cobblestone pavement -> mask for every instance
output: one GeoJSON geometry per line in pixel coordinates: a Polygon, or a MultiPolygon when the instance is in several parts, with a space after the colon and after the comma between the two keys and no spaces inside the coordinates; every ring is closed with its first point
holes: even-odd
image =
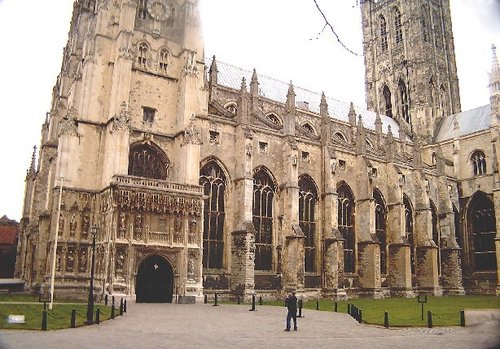
{"type": "Polygon", "coordinates": [[[105,349],[142,348],[304,348],[380,348],[459,349],[463,348],[486,349],[500,348],[500,321],[489,321],[477,326],[464,328],[419,328],[387,329],[376,326],[360,325],[346,314],[308,310],[304,312],[305,318],[299,319],[299,331],[284,332],[285,308],[268,306],[258,306],[256,312],[251,312],[248,305],[221,305],[217,307],[209,305],[146,304],[129,303],[128,311],[124,316],[96,325],[65,330],[44,332],[32,331],[0,331],[0,349],[37,348],[44,349],[72,348],[105,349]]]}

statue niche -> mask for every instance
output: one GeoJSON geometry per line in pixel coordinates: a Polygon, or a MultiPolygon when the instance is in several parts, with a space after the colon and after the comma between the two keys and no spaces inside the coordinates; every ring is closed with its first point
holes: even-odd
{"type": "Polygon", "coordinates": [[[128,174],[132,176],[142,177],[162,180],[166,180],[170,163],[165,153],[158,147],[151,144],[140,143],[132,145],[130,149],[128,174]]]}

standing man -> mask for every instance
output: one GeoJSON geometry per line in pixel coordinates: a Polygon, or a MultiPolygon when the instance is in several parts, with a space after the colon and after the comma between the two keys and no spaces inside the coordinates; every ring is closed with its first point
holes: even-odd
{"type": "Polygon", "coordinates": [[[297,299],[294,291],[293,291],[289,293],[285,299],[285,306],[287,307],[288,311],[286,319],[286,327],[284,331],[290,331],[290,320],[293,319],[294,327],[294,331],[297,331],[297,299]]]}

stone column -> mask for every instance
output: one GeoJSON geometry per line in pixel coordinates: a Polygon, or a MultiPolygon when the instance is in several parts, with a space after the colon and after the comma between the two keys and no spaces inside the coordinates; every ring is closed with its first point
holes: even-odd
{"type": "Polygon", "coordinates": [[[231,290],[233,295],[242,297],[247,302],[254,293],[255,243],[255,230],[253,224],[249,223],[245,229],[232,232],[231,251],[231,290]]]}
{"type": "Polygon", "coordinates": [[[304,288],[304,282],[305,278],[304,271],[305,270],[304,263],[305,263],[304,256],[304,241],[305,237],[299,225],[297,224],[292,224],[291,231],[289,231],[285,237],[283,252],[282,281],[282,286],[284,290],[300,290],[304,288]]]}

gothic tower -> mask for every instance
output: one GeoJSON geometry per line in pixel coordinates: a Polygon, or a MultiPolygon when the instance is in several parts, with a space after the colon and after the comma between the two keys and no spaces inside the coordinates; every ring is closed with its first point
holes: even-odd
{"type": "Polygon", "coordinates": [[[52,108],[43,126],[38,169],[28,183],[23,220],[23,245],[18,259],[17,272],[33,288],[48,286],[52,260],[56,260],[55,289],[81,290],[86,282],[90,265],[92,225],[98,229],[96,274],[98,289],[113,293],[136,294],[138,298],[153,296],[140,293],[149,286],[147,278],[153,274],[143,268],[154,265],[156,270],[164,269],[164,278],[171,300],[174,284],[179,295],[201,297],[201,230],[202,194],[198,183],[200,144],[196,116],[206,112],[208,94],[205,89],[204,66],[204,52],[197,0],[76,0],[60,73],[53,91],[52,108]]]}
{"type": "Polygon", "coordinates": [[[440,122],[444,116],[460,112],[459,86],[456,66],[449,0],[361,0],[365,69],[367,109],[395,118],[410,135],[418,134],[425,143],[431,142],[439,127],[440,122]]]}

